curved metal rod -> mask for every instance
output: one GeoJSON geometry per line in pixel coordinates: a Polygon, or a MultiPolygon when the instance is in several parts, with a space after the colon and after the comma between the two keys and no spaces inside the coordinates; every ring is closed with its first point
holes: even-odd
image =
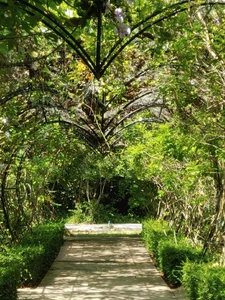
{"type": "MultiPolygon", "coordinates": [[[[63,40],[76,52],[86,65],[97,78],[96,68],[95,64],[88,53],[86,51],[79,43],[70,33],[66,28],[61,25],[55,17],[55,16],[46,13],[37,7],[23,0],[20,0],[19,3],[15,0],[15,5],[19,7],[23,11],[27,13],[27,14],[31,16],[36,16],[35,12],[37,13],[46,19],[47,20],[39,20],[55,33],[63,40]],[[32,11],[28,10],[27,7],[29,7],[32,11]]],[[[8,3],[0,2],[0,5],[7,7],[9,7],[8,3]]]]}
{"type": "MultiPolygon", "coordinates": [[[[167,15],[163,16],[156,20],[148,24],[142,29],[141,29],[135,34],[131,37],[116,51],[116,48],[123,42],[121,41],[117,42],[110,50],[110,51],[107,56],[103,59],[101,67],[102,67],[101,74],[101,78],[111,64],[116,58],[124,49],[126,47],[134,40],[142,34],[151,27],[156,24],[162,21],[168,20],[171,17],[176,15],[177,14],[187,10],[196,6],[196,4],[190,4],[190,2],[196,2],[193,0],[185,0],[180,2],[179,2],[172,5],[161,10],[156,11],[149,16],[132,27],[132,31],[140,26],[145,24],[153,18],[167,11],[172,9],[177,8],[177,9],[170,12],[167,15]],[[189,4],[189,6],[187,7],[179,7],[185,4],[189,4]],[[116,52],[113,54],[114,50],[116,52]],[[110,59],[107,61],[108,57],[110,59]]],[[[198,6],[219,5],[225,5],[225,2],[220,1],[214,2],[216,1],[207,1],[197,5],[200,5],[198,6]]]]}

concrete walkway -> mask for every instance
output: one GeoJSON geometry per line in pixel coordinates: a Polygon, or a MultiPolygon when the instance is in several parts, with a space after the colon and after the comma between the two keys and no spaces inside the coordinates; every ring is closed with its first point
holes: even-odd
{"type": "Polygon", "coordinates": [[[19,300],[91,300],[111,300],[115,299],[140,300],[186,300],[183,289],[172,290],[167,286],[154,266],[147,252],[138,236],[115,236],[85,235],[87,236],[67,237],[58,256],[40,285],[35,289],[19,289],[19,300]]]}

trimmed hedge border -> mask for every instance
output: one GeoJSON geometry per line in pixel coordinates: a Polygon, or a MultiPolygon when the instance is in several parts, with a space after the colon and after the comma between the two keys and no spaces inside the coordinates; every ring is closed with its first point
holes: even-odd
{"type": "Polygon", "coordinates": [[[197,261],[197,262],[201,261],[202,255],[202,251],[198,248],[194,248],[186,242],[188,241],[183,238],[181,238],[177,241],[177,245],[171,237],[169,240],[160,240],[158,247],[158,255],[159,267],[161,271],[165,274],[165,279],[167,280],[168,284],[173,286],[177,286],[181,285],[182,281],[182,272],[183,264],[187,261],[197,261]]]}
{"type": "Polygon", "coordinates": [[[34,286],[38,285],[40,281],[43,276],[47,271],[51,265],[58,253],[63,243],[64,228],[64,224],[52,223],[44,224],[34,227],[31,233],[26,234],[22,239],[18,246],[13,249],[22,256],[24,265],[23,272],[21,280],[21,284],[27,286],[34,286]]]}
{"type": "Polygon", "coordinates": [[[0,299],[9,300],[13,300],[17,299],[17,288],[20,286],[37,286],[51,265],[58,253],[63,243],[64,228],[64,224],[58,223],[46,223],[34,227],[31,232],[24,235],[20,243],[15,245],[11,248],[8,248],[5,253],[0,254],[0,299]]]}
{"type": "Polygon", "coordinates": [[[158,245],[161,240],[166,239],[171,236],[173,235],[173,233],[167,222],[166,222],[162,220],[149,219],[149,220],[143,222],[143,226],[142,235],[143,239],[148,250],[154,257],[157,262],[158,256],[158,245]]]}
{"type": "Polygon", "coordinates": [[[9,253],[3,253],[5,254],[0,254],[0,299],[9,300],[13,300],[17,299],[17,289],[19,285],[20,281],[20,271],[22,266],[22,262],[20,258],[14,256],[9,253]]]}
{"type": "Polygon", "coordinates": [[[203,264],[190,262],[186,262],[183,267],[182,273],[183,273],[182,283],[190,300],[225,300],[225,268],[221,266],[214,266],[211,264],[203,264]]]}
{"type": "Polygon", "coordinates": [[[172,229],[171,229],[166,221],[156,219],[151,219],[144,222],[143,225],[143,232],[142,234],[144,242],[149,252],[152,254],[157,266],[163,273],[166,280],[169,285],[175,287],[181,285],[182,279],[182,267],[184,263],[188,260],[193,261],[201,261],[201,249],[193,248],[183,236],[177,236],[175,242],[174,233],[172,229]]]}
{"type": "Polygon", "coordinates": [[[178,236],[175,243],[173,232],[165,222],[152,219],[143,223],[143,232],[142,234],[144,242],[147,248],[153,256],[159,269],[163,272],[168,283],[174,286],[179,286],[181,283],[184,287],[187,295],[190,300],[225,300],[225,268],[221,266],[214,266],[212,259],[210,262],[210,255],[203,258],[202,260],[202,249],[198,248],[193,248],[184,237],[178,236]]]}

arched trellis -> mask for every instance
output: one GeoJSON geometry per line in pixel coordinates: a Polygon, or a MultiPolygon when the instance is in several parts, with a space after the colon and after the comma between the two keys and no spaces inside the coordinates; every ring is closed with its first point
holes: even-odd
{"type": "MultiPolygon", "coordinates": [[[[102,21],[106,0],[102,1],[95,0],[95,16],[97,24],[96,29],[95,58],[94,60],[84,47],[74,36],[72,29],[62,24],[59,17],[48,10],[38,2],[25,0],[9,2],[0,1],[0,7],[15,9],[16,8],[30,16],[35,17],[59,37],[72,48],[94,75],[96,79],[102,78],[107,70],[113,62],[126,47],[145,32],[153,26],[163,21],[169,20],[171,17],[175,17],[180,13],[195,8],[207,6],[225,5],[224,1],[205,1],[201,3],[196,3],[196,1],[184,0],[154,11],[154,12],[139,22],[132,26],[130,35],[123,39],[117,38],[114,44],[109,49],[107,54],[102,59],[102,41],[103,25],[102,21]]],[[[104,99],[98,99],[93,107],[86,103],[85,109],[76,121],[61,118],[60,122],[67,123],[74,127],[77,133],[90,145],[94,148],[103,147],[104,151],[108,151],[117,139],[121,131],[121,125],[123,128],[123,121],[127,121],[136,114],[152,107],[166,107],[162,102],[150,101],[143,103],[138,101],[138,97],[134,96],[132,100],[127,99],[127,102],[119,106],[117,111],[111,111],[106,104],[104,99]],[[98,111],[100,111],[101,119],[101,127],[96,117],[98,111]],[[88,110],[93,116],[93,120],[88,119],[88,110]]],[[[0,99],[0,106],[4,104],[18,95],[35,90],[29,82],[28,84],[14,91],[11,91],[0,99]]],[[[59,116],[63,116],[63,111],[58,110],[59,116]]],[[[51,91],[47,88],[46,92],[55,93],[55,90],[51,91]]],[[[138,122],[131,120],[130,124],[138,122]]],[[[155,120],[146,120],[151,122],[155,120]]],[[[46,111],[48,114],[48,107],[46,111]]]]}
{"type": "MultiPolygon", "coordinates": [[[[41,108],[39,112],[35,108],[29,107],[27,109],[23,116],[19,115],[17,117],[19,122],[23,123],[30,119],[36,119],[37,124],[44,125],[58,123],[69,128],[73,128],[74,133],[82,140],[93,149],[100,151],[104,155],[113,150],[117,142],[122,138],[123,132],[125,129],[138,122],[143,123],[151,123],[155,122],[160,123],[166,121],[169,110],[167,105],[162,100],[158,98],[157,91],[151,89],[140,92],[131,99],[128,99],[123,103],[118,104],[116,108],[108,108],[106,112],[103,111],[98,118],[95,106],[89,105],[84,105],[84,111],[82,108],[76,111],[76,116],[74,117],[69,110],[62,106],[58,106],[54,102],[50,105],[41,104],[41,108]],[[132,119],[134,116],[144,111],[151,111],[155,109],[155,113],[152,112],[150,118],[143,118],[135,120],[132,119]],[[91,111],[93,118],[88,115],[91,111]]],[[[14,97],[21,95],[26,96],[28,92],[30,96],[34,92],[39,91],[42,86],[36,86],[32,87],[30,83],[29,87],[25,85],[24,87],[10,93],[0,100],[0,105],[5,105],[14,97]]],[[[45,93],[51,95],[55,95],[57,91],[45,88],[45,93]]],[[[145,72],[143,77],[147,76],[149,72],[145,72]]],[[[117,100],[116,96],[112,99],[117,100]]],[[[58,96],[60,97],[60,93],[58,92],[58,96]]],[[[77,103],[74,104],[76,107],[77,103]]]]}
{"type": "MultiPolygon", "coordinates": [[[[171,17],[176,17],[176,14],[186,11],[191,8],[200,6],[225,4],[224,2],[205,2],[201,4],[195,5],[194,1],[184,1],[173,5],[160,11],[156,11],[144,24],[142,20],[139,25],[134,25],[132,29],[133,35],[122,40],[119,39],[112,47],[105,58],[101,59],[101,20],[97,19],[99,25],[97,31],[96,38],[98,42],[96,48],[96,60],[93,60],[83,47],[80,45],[67,29],[63,29],[62,25],[58,24],[57,18],[52,17],[51,15],[49,19],[48,13],[45,17],[46,12],[44,12],[42,22],[62,38],[78,55],[89,68],[98,80],[105,74],[105,73],[114,60],[134,39],[138,37],[146,30],[155,24],[167,20],[171,17]],[[137,29],[142,26],[144,27],[135,33],[136,28],[137,29]],[[64,37],[63,33],[68,34],[69,34],[64,37]],[[71,35],[71,40],[68,36],[71,35]]],[[[120,133],[122,122],[141,110],[146,109],[143,105],[135,109],[131,112],[129,112],[129,106],[132,106],[132,101],[122,106],[118,113],[112,114],[108,114],[109,118],[105,118],[104,129],[105,131],[99,134],[98,128],[89,127],[88,121],[84,120],[82,125],[73,122],[73,120],[61,120],[65,123],[69,123],[70,125],[75,127],[76,132],[80,131],[80,135],[94,148],[99,145],[104,145],[104,139],[102,143],[102,137],[106,139],[108,144],[111,138],[111,145],[116,143],[117,139],[113,139],[116,135],[120,133]],[[123,119],[113,122],[116,118],[113,116],[121,114],[123,119]],[[128,109],[127,114],[122,114],[127,107],[128,109]]],[[[36,11],[32,12],[31,7],[24,6],[26,1],[20,1],[15,3],[15,5],[21,5],[22,2],[25,3],[21,6],[21,10],[32,16],[34,16],[37,12],[36,11]]],[[[17,94],[21,94],[21,89],[5,97],[1,101],[3,104],[12,98],[17,94]]],[[[48,112],[48,108],[46,108],[46,112],[48,112]]],[[[28,89],[31,87],[28,84],[28,89]]],[[[103,152],[106,152],[104,148],[103,152]]]]}
{"type": "Polygon", "coordinates": [[[95,56],[94,60],[88,52],[73,35],[73,31],[61,23],[60,17],[45,9],[45,7],[38,2],[23,0],[6,2],[0,1],[0,7],[7,9],[18,9],[32,17],[36,17],[38,21],[40,21],[57,36],[61,39],[73,49],[98,80],[103,77],[109,67],[118,56],[128,45],[145,32],[156,24],[169,19],[177,15],[182,12],[190,10],[197,7],[221,5],[225,5],[225,1],[205,1],[196,3],[196,0],[188,0],[180,1],[156,10],[151,14],[145,17],[131,27],[131,34],[124,39],[118,38],[108,51],[107,55],[102,58],[102,34],[103,30],[102,15],[104,12],[106,4],[106,0],[101,1],[97,0],[93,1],[95,9],[95,16],[97,20],[96,33],[96,41],[95,56]]]}
{"type": "Polygon", "coordinates": [[[53,166],[64,149],[62,145],[56,151],[51,154],[51,158],[49,161],[48,168],[41,170],[44,172],[39,184],[37,184],[32,176],[32,172],[29,172],[26,165],[28,160],[34,155],[39,155],[35,148],[37,145],[37,139],[32,140],[36,134],[40,135],[40,132],[43,131],[43,125],[49,125],[47,124],[36,124],[36,126],[27,131],[29,142],[24,138],[20,139],[12,149],[7,158],[2,165],[0,173],[0,204],[2,216],[4,223],[4,232],[10,239],[14,241],[18,239],[20,235],[31,227],[33,223],[42,221],[44,217],[43,213],[45,213],[44,209],[48,209],[49,216],[54,209],[53,200],[43,201],[38,200],[39,197],[44,197],[49,195],[48,185],[51,174],[51,166],[53,166]]]}

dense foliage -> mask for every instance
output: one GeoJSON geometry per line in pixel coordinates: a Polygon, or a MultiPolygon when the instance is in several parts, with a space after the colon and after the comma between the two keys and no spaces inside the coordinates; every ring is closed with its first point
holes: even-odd
{"type": "Polygon", "coordinates": [[[20,279],[20,275],[21,261],[17,258],[14,256],[8,255],[4,255],[0,254],[0,295],[2,299],[10,300],[14,300],[17,299],[17,289],[19,285],[20,279]]]}
{"type": "Polygon", "coordinates": [[[211,253],[203,257],[201,249],[192,243],[192,241],[179,234],[178,236],[167,223],[168,222],[151,219],[144,222],[143,233],[143,240],[157,266],[163,273],[163,275],[167,282],[171,286],[178,286],[182,283],[188,299],[195,300],[201,300],[205,299],[210,300],[220,300],[224,299],[225,270],[224,266],[220,266],[215,262],[215,258],[211,253]]]}
{"type": "Polygon", "coordinates": [[[202,252],[200,247],[197,247],[191,243],[191,241],[186,238],[181,234],[177,235],[175,231],[169,225],[166,221],[162,221],[151,219],[144,222],[142,237],[147,249],[148,249],[159,270],[161,271],[168,284],[174,287],[178,286],[182,283],[183,267],[184,263],[188,261],[191,262],[198,262],[203,261],[208,259],[208,257],[203,257],[202,252]]]}
{"type": "Polygon", "coordinates": [[[8,299],[10,300],[17,299],[17,288],[20,286],[32,286],[34,287],[38,285],[46,272],[49,268],[57,255],[63,242],[64,226],[63,224],[51,223],[46,223],[33,228],[31,232],[27,233],[23,237],[21,241],[12,247],[5,248],[5,251],[0,254],[0,295],[2,299],[8,299]]]}
{"type": "Polygon", "coordinates": [[[177,233],[181,232],[196,244],[200,242],[205,253],[213,242],[222,242],[225,224],[224,205],[224,87],[225,83],[224,66],[224,1],[133,1],[123,0],[118,7],[117,1],[44,1],[13,1],[1,0],[0,5],[0,135],[1,147],[0,151],[1,193],[0,214],[1,240],[2,248],[7,243],[18,240],[22,234],[36,223],[73,210],[89,215],[91,221],[100,221],[98,215],[109,217],[119,213],[142,217],[148,214],[168,220],[177,233]]]}
{"type": "Polygon", "coordinates": [[[218,266],[213,266],[210,264],[200,264],[188,262],[184,264],[183,271],[183,277],[182,282],[188,295],[189,299],[194,300],[204,300],[202,299],[211,300],[220,300],[224,299],[225,293],[225,271],[224,267],[218,266]]]}
{"type": "Polygon", "coordinates": [[[201,248],[195,248],[191,245],[187,243],[189,242],[183,238],[179,239],[176,244],[172,237],[168,240],[162,240],[159,245],[157,254],[159,263],[159,267],[165,275],[168,283],[174,285],[172,286],[180,285],[182,281],[182,270],[184,262],[189,261],[193,261],[191,262],[197,261],[197,262],[201,261],[202,257],[202,253],[201,248]]]}

